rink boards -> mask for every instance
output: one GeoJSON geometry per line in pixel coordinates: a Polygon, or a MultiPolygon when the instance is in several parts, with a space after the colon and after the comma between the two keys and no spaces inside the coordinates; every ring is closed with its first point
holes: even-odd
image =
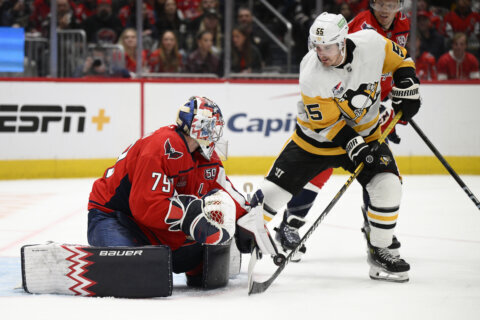
{"type": "MultiPolygon", "coordinates": [[[[114,163],[117,156],[131,143],[159,127],[174,123],[178,109],[192,94],[210,97],[219,104],[226,120],[224,136],[229,141],[229,159],[224,163],[229,174],[265,174],[276,156],[295,128],[296,104],[300,97],[298,81],[234,81],[212,80],[208,81],[168,80],[97,81],[77,80],[37,80],[13,81],[4,79],[0,81],[0,179],[97,176],[114,163]]],[[[459,174],[480,174],[480,132],[477,128],[476,119],[480,118],[479,97],[480,82],[470,83],[424,84],[421,88],[423,106],[415,120],[428,137],[459,174]]],[[[409,174],[441,174],[447,172],[411,127],[396,126],[402,142],[392,147],[402,173],[409,174]]]]}

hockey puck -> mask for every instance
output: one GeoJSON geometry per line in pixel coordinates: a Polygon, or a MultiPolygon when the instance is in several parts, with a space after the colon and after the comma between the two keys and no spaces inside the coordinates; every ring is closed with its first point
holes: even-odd
{"type": "Polygon", "coordinates": [[[286,259],[286,257],[282,254],[277,254],[277,255],[273,257],[273,261],[275,265],[280,266],[286,259]]]}

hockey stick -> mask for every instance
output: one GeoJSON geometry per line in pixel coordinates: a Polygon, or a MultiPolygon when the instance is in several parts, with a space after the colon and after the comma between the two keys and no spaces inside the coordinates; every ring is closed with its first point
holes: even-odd
{"type": "MultiPolygon", "coordinates": [[[[277,255],[278,256],[273,257],[274,261],[278,266],[276,270],[270,278],[263,282],[259,282],[253,281],[252,275],[253,271],[253,265],[249,270],[249,290],[248,295],[252,294],[265,292],[303,245],[319,225],[345,192],[352,183],[358,176],[364,167],[362,162],[351,175],[339,191],[305,234],[302,238],[297,246],[285,257],[277,255]]],[[[385,130],[378,141],[382,144],[403,114],[400,110],[385,130]]],[[[252,256],[257,253],[253,251],[251,259],[254,258],[256,263],[256,257],[252,256]]]]}
{"type": "Polygon", "coordinates": [[[413,120],[410,120],[409,123],[417,133],[427,145],[447,170],[455,180],[465,192],[469,198],[473,201],[476,207],[480,210],[480,203],[479,201],[466,185],[454,170],[426,136],[423,132],[413,120]]]}

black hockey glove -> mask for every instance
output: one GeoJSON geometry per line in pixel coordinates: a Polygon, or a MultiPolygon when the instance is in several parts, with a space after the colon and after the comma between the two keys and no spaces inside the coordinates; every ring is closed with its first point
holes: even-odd
{"type": "Polygon", "coordinates": [[[373,170],[378,166],[380,162],[378,153],[372,148],[367,144],[361,136],[358,136],[348,141],[346,148],[347,153],[349,157],[355,165],[356,167],[363,162],[366,169],[373,170]]]}
{"type": "Polygon", "coordinates": [[[408,77],[397,81],[392,89],[392,105],[396,113],[402,111],[402,116],[400,120],[409,122],[408,121],[412,119],[414,115],[418,112],[421,105],[420,97],[419,92],[419,80],[415,77],[408,77]]]}

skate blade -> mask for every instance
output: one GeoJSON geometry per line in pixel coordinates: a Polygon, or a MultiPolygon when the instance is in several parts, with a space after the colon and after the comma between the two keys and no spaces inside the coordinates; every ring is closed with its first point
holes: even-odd
{"type": "MultiPolygon", "coordinates": [[[[296,262],[294,263],[300,262],[302,258],[305,253],[300,251],[298,251],[295,255],[294,254],[290,260],[292,262],[296,262]]],[[[280,253],[284,255],[286,257],[289,255],[292,250],[289,249],[284,247],[281,245],[280,245],[276,248],[278,248],[279,252],[280,253]]]]}
{"type": "Polygon", "coordinates": [[[292,257],[291,261],[294,262],[300,262],[304,254],[305,253],[303,253],[299,251],[293,256],[292,257]]]}
{"type": "Polygon", "coordinates": [[[371,266],[370,270],[369,275],[371,279],[376,280],[384,281],[401,283],[408,282],[409,280],[408,272],[389,272],[380,268],[371,266]]]}

